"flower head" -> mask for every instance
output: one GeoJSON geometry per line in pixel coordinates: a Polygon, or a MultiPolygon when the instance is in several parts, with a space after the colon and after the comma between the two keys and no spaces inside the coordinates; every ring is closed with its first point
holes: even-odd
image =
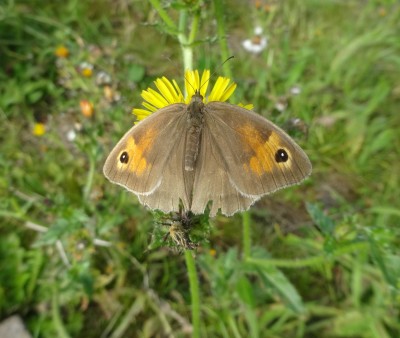
{"type": "Polygon", "coordinates": [[[297,86],[292,86],[294,87],[290,88],[290,94],[294,96],[297,95],[299,95],[301,92],[301,87],[297,86]]]}
{"type": "Polygon", "coordinates": [[[69,51],[65,46],[61,45],[57,47],[54,52],[55,55],[60,58],[64,58],[68,57],[69,53],[69,51]]]}
{"type": "Polygon", "coordinates": [[[73,128],[71,129],[67,132],[66,137],[69,142],[73,142],[76,138],[76,136],[77,136],[75,131],[73,128]]]}
{"type": "Polygon", "coordinates": [[[104,71],[99,71],[96,75],[96,84],[99,85],[111,85],[112,81],[111,76],[107,73],[104,71]]]}
{"type": "MultiPolygon", "coordinates": [[[[133,109],[133,112],[137,117],[139,121],[150,115],[152,113],[159,109],[175,103],[182,103],[189,104],[193,96],[198,92],[204,99],[204,103],[215,101],[226,102],[235,90],[237,85],[228,78],[222,77],[218,77],[209,95],[207,93],[210,77],[210,70],[204,70],[200,78],[199,70],[194,71],[186,71],[185,76],[185,89],[186,95],[183,95],[180,88],[175,80],[171,81],[165,77],[159,78],[154,81],[157,91],[151,88],[142,91],[141,95],[144,100],[141,105],[147,109],[137,108],[133,109]]],[[[248,105],[244,108],[251,109],[251,105],[248,105]]]]}
{"type": "Polygon", "coordinates": [[[36,136],[40,136],[44,135],[46,131],[46,127],[44,123],[38,122],[36,122],[33,127],[32,133],[36,136]]]}
{"type": "Polygon", "coordinates": [[[87,62],[82,62],[79,66],[79,70],[81,74],[85,77],[91,77],[93,74],[93,65],[87,62]]]}
{"type": "Polygon", "coordinates": [[[94,104],[87,100],[81,100],[80,102],[80,106],[81,112],[85,117],[89,118],[93,116],[94,112],[94,104]]]}
{"type": "Polygon", "coordinates": [[[254,30],[254,35],[251,39],[247,39],[242,42],[242,45],[245,50],[249,52],[254,54],[258,54],[262,52],[267,46],[268,42],[267,37],[266,37],[262,35],[263,31],[262,27],[257,26],[254,30]]]}

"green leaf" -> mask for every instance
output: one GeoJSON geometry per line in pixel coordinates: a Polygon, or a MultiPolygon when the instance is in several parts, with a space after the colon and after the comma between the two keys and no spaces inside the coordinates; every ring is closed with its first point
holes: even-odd
{"type": "Polygon", "coordinates": [[[248,268],[252,271],[256,270],[261,279],[279,295],[283,302],[287,304],[294,312],[300,314],[305,312],[305,308],[301,297],[294,286],[280,270],[268,262],[268,256],[270,255],[263,250],[259,249],[258,251],[252,254],[252,258],[245,262],[244,261],[244,266],[248,268]]]}
{"type": "Polygon", "coordinates": [[[135,64],[134,64],[129,67],[127,76],[130,81],[137,83],[141,81],[144,77],[145,73],[145,69],[143,66],[135,64]]]}
{"type": "Polygon", "coordinates": [[[255,307],[255,301],[254,297],[253,288],[251,284],[246,276],[242,276],[238,281],[236,287],[236,289],[241,300],[247,305],[251,307],[255,307]]]}
{"type": "Polygon", "coordinates": [[[250,330],[250,336],[254,338],[259,337],[258,320],[257,316],[255,312],[256,302],[253,290],[254,286],[250,282],[246,276],[241,276],[236,285],[236,290],[240,298],[245,305],[244,314],[248,323],[250,330]]]}
{"type": "Polygon", "coordinates": [[[324,235],[333,235],[334,229],[335,229],[335,225],[332,219],[325,215],[321,208],[316,204],[306,203],[306,207],[309,214],[313,220],[315,224],[319,227],[324,235]]]}

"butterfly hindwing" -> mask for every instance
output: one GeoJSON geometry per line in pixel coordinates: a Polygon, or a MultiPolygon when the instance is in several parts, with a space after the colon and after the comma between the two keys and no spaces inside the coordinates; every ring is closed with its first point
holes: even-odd
{"type": "Polygon", "coordinates": [[[203,128],[202,136],[200,146],[200,150],[196,164],[196,171],[193,189],[193,201],[191,207],[191,211],[196,214],[203,213],[209,201],[213,201],[210,208],[210,216],[215,216],[219,209],[226,215],[231,215],[240,210],[244,210],[248,209],[250,205],[254,203],[254,198],[244,196],[232,185],[222,156],[215,140],[210,132],[210,128],[203,128]]]}

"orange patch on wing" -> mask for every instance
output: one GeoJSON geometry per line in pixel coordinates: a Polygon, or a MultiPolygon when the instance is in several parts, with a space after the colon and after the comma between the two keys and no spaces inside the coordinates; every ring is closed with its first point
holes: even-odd
{"type": "Polygon", "coordinates": [[[272,131],[259,130],[250,125],[243,125],[240,129],[242,140],[246,145],[245,152],[249,153],[249,161],[243,165],[244,169],[248,172],[250,170],[260,176],[265,173],[272,172],[275,159],[275,151],[279,148],[280,140],[279,135],[272,131]]]}
{"type": "MultiPolygon", "coordinates": [[[[125,150],[128,154],[129,158],[126,169],[135,174],[140,177],[147,170],[151,168],[151,164],[149,164],[146,158],[145,154],[146,150],[150,149],[154,141],[155,133],[154,129],[150,129],[136,142],[135,137],[129,137],[127,141],[126,148],[121,151],[121,155],[125,150]]],[[[123,163],[119,163],[120,166],[125,166],[123,163]]]]}

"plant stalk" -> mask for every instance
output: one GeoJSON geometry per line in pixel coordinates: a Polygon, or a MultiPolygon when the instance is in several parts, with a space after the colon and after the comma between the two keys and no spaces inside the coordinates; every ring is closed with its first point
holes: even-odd
{"type": "Polygon", "coordinates": [[[247,260],[251,257],[251,240],[250,215],[248,211],[246,211],[242,213],[243,236],[243,247],[244,259],[247,260]]]}
{"type": "Polygon", "coordinates": [[[188,274],[190,288],[191,298],[192,323],[193,330],[192,335],[193,338],[200,338],[200,303],[199,284],[198,279],[195,262],[192,250],[185,250],[185,257],[188,274]]]}

